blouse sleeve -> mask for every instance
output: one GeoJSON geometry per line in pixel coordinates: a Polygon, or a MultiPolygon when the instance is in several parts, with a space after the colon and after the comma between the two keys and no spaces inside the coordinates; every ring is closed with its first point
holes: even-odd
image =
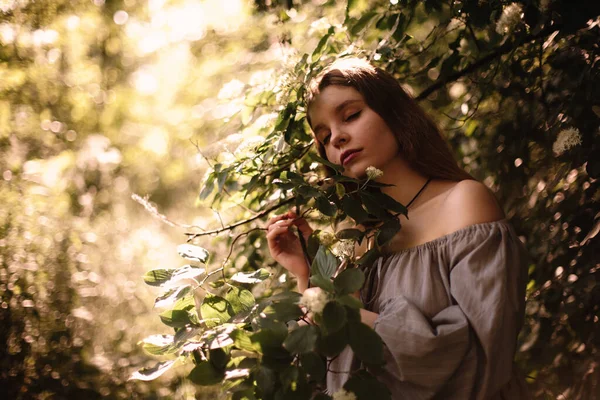
{"type": "Polygon", "coordinates": [[[450,272],[449,281],[452,305],[428,319],[417,307],[401,294],[382,303],[373,328],[384,340],[387,362],[384,369],[397,380],[422,388],[424,392],[435,393],[457,375],[472,373],[468,380],[474,387],[475,398],[485,399],[491,396],[510,380],[517,337],[523,321],[527,255],[521,243],[511,227],[507,225],[501,229],[492,229],[487,236],[479,235],[456,249],[450,248],[450,272]]]}

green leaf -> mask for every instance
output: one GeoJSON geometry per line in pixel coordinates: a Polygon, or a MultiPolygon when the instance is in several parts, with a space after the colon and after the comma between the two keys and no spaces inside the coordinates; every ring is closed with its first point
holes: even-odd
{"type": "Polygon", "coordinates": [[[207,361],[201,362],[192,370],[188,376],[189,379],[196,384],[205,386],[214,385],[220,383],[224,378],[224,373],[217,371],[211,363],[207,361]]]}
{"type": "Polygon", "coordinates": [[[269,398],[275,390],[275,385],[277,381],[277,374],[271,369],[261,365],[258,369],[255,377],[257,386],[262,393],[264,398],[269,398]]]}
{"type": "Polygon", "coordinates": [[[202,329],[198,328],[190,327],[185,327],[178,330],[175,335],[173,341],[175,346],[181,347],[190,339],[201,333],[202,329]]]}
{"type": "Polygon", "coordinates": [[[383,342],[379,335],[372,329],[363,323],[355,321],[349,321],[348,326],[348,342],[356,356],[366,364],[373,365],[380,365],[384,363],[383,352],[383,342]]]}
{"type": "Polygon", "coordinates": [[[358,0],[348,0],[347,3],[345,15],[347,20],[351,11],[355,8],[357,3],[358,3],[358,0]]]}
{"type": "Polygon", "coordinates": [[[270,273],[265,269],[261,268],[257,270],[252,272],[239,272],[232,276],[230,279],[238,283],[251,284],[259,283],[263,281],[269,277],[270,273]]]}
{"type": "Polygon", "coordinates": [[[356,240],[360,242],[362,239],[365,233],[358,229],[349,228],[351,229],[344,229],[336,233],[336,237],[339,239],[349,239],[356,240]]]}
{"type": "Polygon", "coordinates": [[[177,251],[180,256],[191,261],[199,262],[205,264],[208,259],[209,255],[208,251],[201,247],[189,244],[182,244],[177,247],[177,251]]]}
{"type": "Polygon", "coordinates": [[[377,234],[377,243],[380,247],[386,244],[400,231],[401,227],[400,221],[394,218],[394,219],[388,221],[383,224],[377,234]]]}
{"type": "Polygon", "coordinates": [[[194,324],[193,318],[187,310],[169,310],[159,314],[160,320],[166,325],[175,328],[179,328],[184,327],[190,324],[194,324]]]}
{"type": "Polygon", "coordinates": [[[129,379],[130,380],[136,380],[149,381],[153,380],[157,378],[163,374],[173,366],[177,360],[169,360],[157,363],[155,366],[148,368],[143,368],[133,373],[129,379]]]}
{"type": "Polygon", "coordinates": [[[343,271],[335,278],[333,282],[335,289],[338,294],[350,294],[355,292],[361,288],[364,282],[365,278],[364,272],[357,268],[348,268],[343,271]]]}
{"type": "Polygon", "coordinates": [[[310,282],[312,286],[316,286],[328,292],[333,293],[335,289],[333,283],[330,279],[323,276],[317,273],[318,274],[313,274],[310,278],[310,282]]]}
{"type": "Polygon", "coordinates": [[[322,196],[318,196],[315,200],[315,204],[318,210],[323,214],[330,217],[335,215],[337,210],[337,208],[334,203],[331,203],[326,197],[322,196]]]}
{"type": "Polygon", "coordinates": [[[313,351],[316,347],[318,336],[318,332],[316,327],[312,325],[304,325],[290,332],[288,336],[283,343],[283,345],[290,353],[295,354],[305,353],[313,351]]]}
{"type": "Polygon", "coordinates": [[[346,195],[342,200],[342,206],[345,213],[352,218],[358,223],[360,224],[364,222],[369,219],[368,213],[364,210],[361,204],[358,200],[346,195]]]}
{"type": "Polygon", "coordinates": [[[408,24],[407,25],[408,19],[404,14],[400,13],[395,15],[395,18],[391,21],[390,30],[395,26],[397,26],[393,34],[393,38],[398,42],[402,40],[408,24]]]}
{"type": "Polygon", "coordinates": [[[203,319],[208,327],[213,327],[221,323],[227,322],[235,313],[229,302],[225,298],[207,293],[202,303],[200,311],[203,319]]]}
{"type": "Polygon", "coordinates": [[[156,269],[147,272],[143,277],[145,283],[151,286],[160,286],[164,283],[168,281],[171,277],[175,269],[156,269]]]}
{"type": "Polygon", "coordinates": [[[214,179],[214,174],[210,174],[203,186],[199,194],[199,199],[202,200],[206,200],[214,190],[215,186],[214,179]]]}
{"type": "Polygon", "coordinates": [[[359,309],[364,307],[363,303],[357,298],[349,294],[346,295],[340,296],[336,299],[340,304],[341,304],[349,307],[353,309],[359,309]]]}
{"type": "Polygon", "coordinates": [[[335,29],[332,25],[328,30],[326,34],[320,39],[315,49],[312,53],[311,58],[311,62],[313,62],[317,61],[320,57],[325,46],[328,40],[333,34],[335,31],[335,29]]]}
{"type": "Polygon", "coordinates": [[[406,216],[408,212],[405,206],[400,203],[387,194],[380,192],[370,192],[370,196],[383,207],[388,210],[398,213],[400,213],[406,216]]]}
{"type": "Polygon", "coordinates": [[[143,276],[144,282],[151,286],[170,287],[179,286],[181,282],[189,279],[193,279],[198,276],[204,273],[206,269],[190,266],[192,265],[185,265],[176,269],[158,269],[149,271],[143,276]]]}
{"type": "Polygon", "coordinates": [[[346,191],[344,186],[340,183],[336,183],[335,186],[335,190],[336,194],[340,199],[345,195],[346,191]]]}
{"type": "Polygon", "coordinates": [[[315,381],[320,382],[324,380],[326,375],[326,360],[322,356],[317,353],[313,352],[308,352],[300,355],[300,362],[304,370],[309,374],[311,379],[315,381]]]}
{"type": "Polygon", "coordinates": [[[336,164],[333,163],[321,157],[315,153],[310,153],[310,158],[314,161],[321,163],[340,173],[344,171],[344,170],[343,166],[336,164]]]}
{"type": "Polygon", "coordinates": [[[369,400],[373,399],[384,400],[391,400],[392,398],[389,389],[366,370],[359,370],[350,377],[344,385],[345,391],[353,392],[358,400],[369,400]]]}
{"type": "Polygon", "coordinates": [[[334,274],[338,266],[338,261],[336,257],[324,246],[320,246],[315,257],[311,266],[311,270],[313,274],[318,274],[324,277],[329,278],[334,274]]]}
{"type": "Polygon", "coordinates": [[[298,185],[305,185],[307,184],[302,176],[296,173],[289,171],[283,171],[279,176],[281,180],[289,180],[295,184],[298,185]]]}
{"type": "Polygon", "coordinates": [[[393,218],[393,215],[386,210],[372,197],[366,192],[362,192],[360,195],[363,203],[369,213],[376,216],[379,219],[385,221],[393,218]]]}
{"type": "Polygon", "coordinates": [[[222,348],[209,349],[209,360],[213,366],[218,371],[223,371],[230,359],[229,354],[225,352],[222,348]]]}
{"type": "Polygon", "coordinates": [[[369,11],[360,17],[360,18],[351,28],[350,26],[350,31],[352,35],[356,35],[360,33],[366,26],[374,17],[379,15],[380,14],[376,11],[369,11]]]}
{"type": "Polygon", "coordinates": [[[261,329],[255,333],[251,335],[252,342],[259,347],[260,351],[263,355],[282,360],[289,356],[289,353],[282,346],[283,341],[287,338],[288,332],[286,324],[282,322],[275,322],[266,318],[261,318],[261,329]]]}
{"type": "Polygon", "coordinates": [[[356,263],[359,265],[370,265],[381,255],[379,250],[375,247],[369,250],[358,259],[356,263]]]}
{"type": "Polygon", "coordinates": [[[289,123],[292,112],[295,108],[296,107],[295,103],[288,103],[288,104],[282,112],[280,112],[277,120],[275,124],[274,131],[282,131],[286,129],[289,123]]]}
{"type": "Polygon", "coordinates": [[[174,345],[173,347],[174,337],[171,335],[152,335],[140,341],[143,350],[152,355],[163,355],[175,353],[177,349],[174,345]]]}
{"type": "Polygon", "coordinates": [[[181,298],[176,302],[175,303],[173,307],[173,310],[189,310],[193,308],[195,308],[195,300],[193,294],[189,294],[181,298]]]}
{"type": "Polygon", "coordinates": [[[172,310],[168,310],[158,315],[163,323],[171,327],[180,328],[190,324],[197,325],[199,322],[195,307],[194,295],[187,295],[177,301],[174,305],[172,310]]]}
{"type": "Polygon", "coordinates": [[[288,366],[279,373],[280,378],[283,387],[275,394],[275,400],[308,400],[311,396],[311,391],[306,381],[306,373],[296,366],[288,366]]]}
{"type": "Polygon", "coordinates": [[[300,185],[295,188],[296,193],[308,199],[313,198],[321,197],[322,193],[317,189],[309,185],[300,185]]]}
{"type": "Polygon", "coordinates": [[[307,248],[310,259],[314,260],[321,244],[320,245],[319,234],[320,230],[315,230],[309,237],[309,238],[307,242],[307,248]]]}
{"type": "Polygon", "coordinates": [[[162,308],[170,306],[176,303],[178,300],[191,293],[192,288],[189,284],[184,286],[176,287],[168,290],[156,298],[154,305],[157,308],[162,308]]]}
{"type": "Polygon", "coordinates": [[[342,305],[335,301],[329,301],[323,309],[322,326],[326,333],[330,333],[335,332],[339,330],[345,325],[347,321],[345,308],[342,305]]]}
{"type": "Polygon", "coordinates": [[[238,349],[253,352],[259,351],[259,346],[253,343],[248,332],[242,329],[237,329],[232,331],[229,335],[233,340],[235,345],[238,349]]]}
{"type": "Polygon", "coordinates": [[[298,301],[302,296],[300,293],[291,291],[284,291],[268,297],[266,300],[260,300],[263,305],[265,301],[268,303],[273,302],[284,301],[288,301],[297,303],[298,301]]]}
{"type": "Polygon", "coordinates": [[[328,357],[333,357],[337,355],[342,352],[348,343],[348,336],[347,329],[342,329],[335,332],[327,334],[322,335],[319,344],[319,352],[328,357]]]}
{"type": "Polygon", "coordinates": [[[235,315],[242,312],[251,310],[255,303],[254,297],[250,291],[237,287],[232,287],[227,291],[225,299],[229,302],[235,315]]]}
{"type": "Polygon", "coordinates": [[[263,312],[266,316],[273,319],[277,321],[286,322],[300,318],[303,314],[301,308],[295,303],[287,301],[280,301],[282,302],[273,303],[265,308],[263,312]]]}

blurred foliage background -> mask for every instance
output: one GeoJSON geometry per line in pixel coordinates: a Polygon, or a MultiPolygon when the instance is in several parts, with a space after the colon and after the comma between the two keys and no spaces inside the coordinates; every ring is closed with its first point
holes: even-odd
{"type": "MultiPolygon", "coordinates": [[[[147,0],[1,0],[0,5],[0,174],[0,384],[8,398],[206,398],[224,395],[217,389],[193,387],[177,369],[154,382],[126,381],[133,371],[152,362],[135,344],[149,334],[165,331],[152,307],[156,292],[144,286],[140,276],[149,269],[179,264],[174,247],[186,240],[182,233],[195,228],[210,229],[255,215],[265,203],[217,192],[218,202],[198,199],[211,157],[225,163],[256,143],[256,138],[271,130],[279,111],[291,100],[282,95],[295,77],[290,71],[327,36],[324,56],[342,51],[366,56],[395,74],[440,124],[463,167],[494,190],[532,256],[526,325],[521,335],[518,359],[537,398],[600,398],[600,309],[600,262],[597,251],[600,214],[598,203],[600,94],[599,65],[600,23],[598,5],[586,0],[463,1],[337,1],[147,0]],[[137,193],[168,218],[145,211],[130,195],[137,193]]],[[[248,239],[232,261],[247,270],[272,265],[259,234],[248,239]]],[[[225,256],[227,237],[204,239],[203,246],[212,249],[215,259],[225,256]]],[[[265,177],[261,199],[277,192],[271,180],[265,177]]]]}

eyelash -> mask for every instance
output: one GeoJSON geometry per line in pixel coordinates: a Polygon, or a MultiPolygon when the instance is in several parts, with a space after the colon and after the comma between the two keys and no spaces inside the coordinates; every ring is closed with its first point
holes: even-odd
{"type": "MultiPolygon", "coordinates": [[[[353,120],[359,116],[361,112],[359,111],[358,112],[351,114],[343,121],[346,122],[353,120]]],[[[329,134],[323,138],[322,143],[325,145],[329,142],[330,134],[329,134]]]]}
{"type": "Polygon", "coordinates": [[[352,114],[347,117],[345,121],[348,121],[354,119],[359,116],[360,112],[360,111],[357,112],[352,114]]]}

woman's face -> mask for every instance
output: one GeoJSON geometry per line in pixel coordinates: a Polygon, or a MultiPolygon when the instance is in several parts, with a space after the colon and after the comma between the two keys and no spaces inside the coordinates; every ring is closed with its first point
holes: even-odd
{"type": "Polygon", "coordinates": [[[322,144],[329,162],[344,166],[344,175],[354,178],[364,178],[366,167],[373,166],[385,172],[386,166],[396,158],[399,150],[396,138],[384,120],[373,110],[366,103],[362,94],[352,87],[331,85],[321,91],[311,103],[308,111],[313,131],[317,140],[322,144]]]}

